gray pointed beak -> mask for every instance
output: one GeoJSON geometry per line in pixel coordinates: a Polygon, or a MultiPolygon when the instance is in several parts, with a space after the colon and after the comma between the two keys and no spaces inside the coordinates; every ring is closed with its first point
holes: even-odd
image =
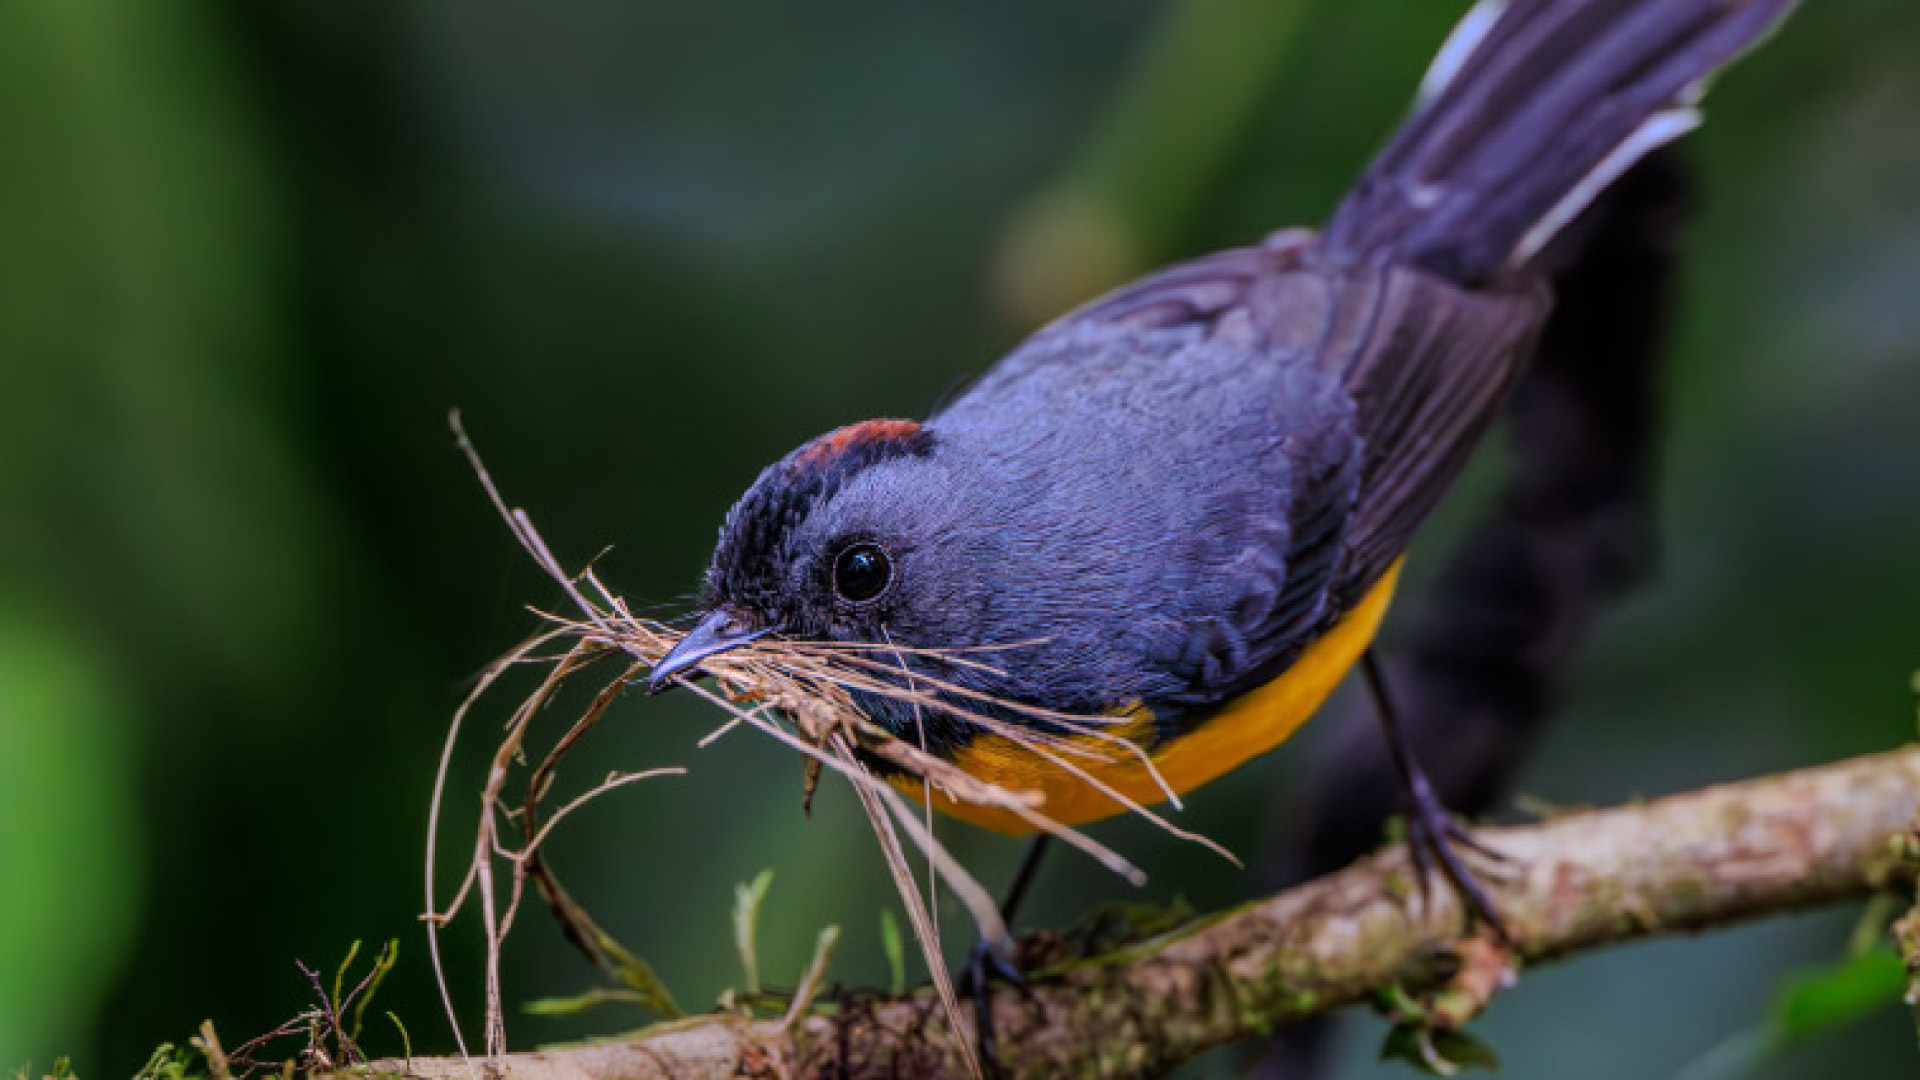
{"type": "Polygon", "coordinates": [[[724,607],[709,613],[655,665],[648,677],[647,687],[650,694],[657,693],[673,685],[677,676],[692,673],[707,659],[765,636],[769,629],[752,629],[724,607]]]}

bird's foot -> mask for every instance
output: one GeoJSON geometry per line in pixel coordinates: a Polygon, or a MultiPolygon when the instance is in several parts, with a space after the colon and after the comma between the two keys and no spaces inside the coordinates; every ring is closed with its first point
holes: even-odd
{"type": "Polygon", "coordinates": [[[994,981],[1015,987],[1031,1005],[1037,1001],[1028,981],[1012,959],[1012,940],[993,941],[982,937],[976,939],[958,988],[961,993],[971,997],[975,1012],[976,1046],[983,1068],[989,1078],[1001,1075],[997,1063],[997,1042],[992,1004],[994,981]]]}
{"type": "Polygon", "coordinates": [[[1468,828],[1452,817],[1424,785],[1419,786],[1407,824],[1407,841],[1423,909],[1430,902],[1430,880],[1436,870],[1452,886],[1472,920],[1482,923],[1503,945],[1511,940],[1501,913],[1462,856],[1462,851],[1496,867],[1508,866],[1511,858],[1477,839],[1468,828]]]}

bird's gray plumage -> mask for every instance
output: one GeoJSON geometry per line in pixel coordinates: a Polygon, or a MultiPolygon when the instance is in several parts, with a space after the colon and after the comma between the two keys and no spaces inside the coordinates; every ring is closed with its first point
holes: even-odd
{"type": "MultiPolygon", "coordinates": [[[[767,470],[731,514],[709,574],[709,604],[789,634],[929,649],[1021,646],[996,658],[1003,675],[901,656],[901,664],[1033,706],[1089,715],[1136,703],[1151,707],[1167,736],[1283,670],[1379,581],[1459,474],[1529,354],[1550,305],[1535,259],[1560,227],[1632,159],[1684,130],[1702,81],[1764,34],[1791,6],[1789,0],[1512,0],[1449,51],[1418,108],[1339,207],[1321,236],[1299,232],[1174,266],[1045,327],[922,426],[892,424],[823,437],[767,470]],[[878,543],[893,560],[890,587],[868,602],[835,595],[832,560],[851,543],[878,543]]],[[[874,700],[874,715],[902,731],[920,723],[934,742],[957,745],[971,735],[966,724],[874,700]]]]}

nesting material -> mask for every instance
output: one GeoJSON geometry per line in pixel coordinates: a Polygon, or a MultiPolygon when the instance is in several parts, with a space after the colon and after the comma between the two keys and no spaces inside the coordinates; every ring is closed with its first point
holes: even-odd
{"type": "MultiPolygon", "coordinates": [[[[680,630],[636,614],[588,568],[571,573],[555,558],[524,511],[506,504],[454,415],[456,442],[521,546],[561,589],[574,610],[568,614],[535,610],[543,629],[485,669],[453,717],[436,777],[427,846],[427,916],[431,955],[462,1054],[467,1051],[441,964],[438,931],[474,901],[487,940],[485,1054],[506,1051],[499,954],[531,882],[572,941],[659,1013],[674,1015],[671,997],[641,962],[621,949],[561,887],[541,850],[555,828],[582,805],[623,786],[687,771],[679,766],[615,773],[550,813],[546,806],[561,761],[633,683],[646,675],[680,641],[680,630]],[[528,666],[545,671],[538,685],[514,709],[479,792],[478,821],[465,873],[449,900],[439,900],[434,869],[452,752],[471,711],[505,674],[528,666]],[[528,772],[528,737],[561,686],[586,677],[602,680],[590,702],[528,772]],[[516,806],[508,791],[524,771],[516,806]]],[[[984,939],[1003,942],[1008,935],[991,894],[946,851],[933,830],[932,795],[997,809],[1071,845],[1134,884],[1145,881],[1139,869],[1107,846],[1047,815],[1042,795],[982,782],[948,762],[868,721],[855,704],[856,693],[880,695],[911,704],[917,713],[953,715],[1030,750],[1047,763],[1112,796],[1117,805],[1173,834],[1233,858],[1225,849],[1102,783],[1091,766],[1132,756],[1152,773],[1154,763],[1138,745],[1114,732],[1127,718],[1071,716],[997,699],[909,668],[908,658],[932,658],[953,669],[1016,662],[1020,642],[994,648],[940,651],[871,644],[763,638],[702,661],[714,684],[680,683],[716,706],[719,723],[701,745],[746,726],[793,748],[805,762],[807,798],[824,770],[850,783],[870,821],[951,1022],[962,1027],[951,978],[941,959],[931,896],[921,893],[901,833],[967,909],[984,939]],[[903,784],[922,798],[916,809],[895,784],[903,784]],[[893,775],[893,783],[875,774],[876,763],[893,775]]]]}

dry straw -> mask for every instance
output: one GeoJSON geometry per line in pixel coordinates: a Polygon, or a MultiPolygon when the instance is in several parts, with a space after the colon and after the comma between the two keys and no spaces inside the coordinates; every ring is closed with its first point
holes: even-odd
{"type": "MultiPolygon", "coordinates": [[[[585,803],[620,787],[686,770],[675,767],[614,774],[549,815],[543,810],[560,762],[629,686],[669,652],[682,633],[656,620],[639,617],[588,568],[571,574],[556,559],[523,510],[506,505],[455,414],[450,419],[459,447],[520,545],[563,591],[576,612],[568,617],[535,609],[544,629],[486,668],[453,717],[436,773],[427,837],[426,896],[430,952],[443,1001],[463,1056],[468,1053],[442,963],[438,932],[476,898],[486,941],[485,1054],[506,1051],[500,955],[530,883],[541,893],[571,940],[657,1011],[672,1015],[672,1000],[641,962],[625,953],[561,887],[541,851],[557,825],[585,803]],[[478,823],[464,876],[444,905],[436,888],[438,837],[454,747],[475,704],[508,672],[529,666],[546,673],[512,714],[479,793],[478,823]],[[508,784],[526,760],[530,729],[562,685],[592,668],[610,672],[588,705],[527,775],[517,808],[508,802],[508,784]],[[505,867],[504,890],[495,872],[505,867]]],[[[723,721],[701,744],[746,725],[796,750],[807,762],[809,795],[821,770],[830,770],[851,784],[875,832],[951,1024],[963,1029],[951,977],[941,959],[931,891],[937,878],[963,903],[984,939],[1003,942],[1008,934],[990,893],[948,853],[931,828],[931,793],[1013,814],[1037,831],[1058,837],[1136,885],[1145,879],[1139,869],[1102,843],[1047,816],[1041,794],[990,784],[870,722],[855,705],[855,694],[880,695],[910,704],[916,714],[946,714],[1006,739],[1112,798],[1118,806],[1179,837],[1234,858],[1216,843],[1171,821],[1099,780],[1095,766],[1132,756],[1146,769],[1175,808],[1179,803],[1141,747],[1112,730],[1123,718],[1074,716],[1003,700],[908,667],[908,658],[933,659],[953,669],[995,670],[994,664],[1030,642],[981,649],[923,650],[885,643],[810,642],[768,636],[702,661],[714,687],[680,681],[719,708],[723,721]],[[920,779],[921,815],[869,763],[920,779]],[[929,863],[927,891],[917,887],[900,833],[929,863]]]]}

